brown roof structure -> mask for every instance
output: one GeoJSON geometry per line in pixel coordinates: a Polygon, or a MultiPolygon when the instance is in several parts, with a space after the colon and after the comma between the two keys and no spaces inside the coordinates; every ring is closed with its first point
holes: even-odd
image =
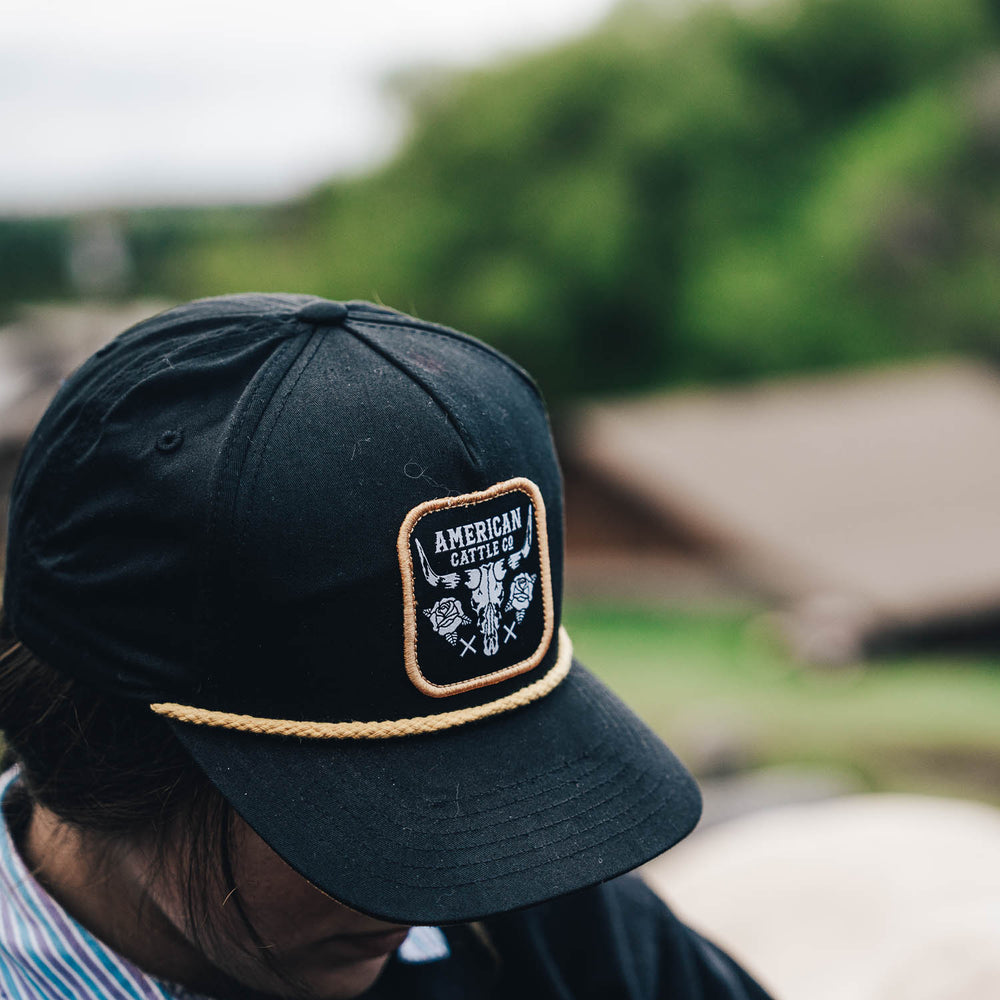
{"type": "Polygon", "coordinates": [[[912,625],[935,619],[1000,611],[1000,384],[990,369],[958,360],[818,379],[788,381],[739,390],[666,394],[588,405],[577,414],[573,444],[574,459],[675,525],[679,523],[736,572],[765,593],[787,601],[834,600],[851,607],[874,626],[912,625]]]}

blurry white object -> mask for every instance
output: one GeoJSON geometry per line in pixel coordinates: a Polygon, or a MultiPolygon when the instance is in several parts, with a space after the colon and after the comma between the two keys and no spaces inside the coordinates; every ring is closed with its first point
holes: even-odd
{"type": "Polygon", "coordinates": [[[769,810],[713,827],[681,844],[643,869],[646,880],[691,924],[726,949],[760,979],[778,1000],[989,1000],[1000,995],[1000,809],[963,801],[899,795],[865,795],[769,810]]]}

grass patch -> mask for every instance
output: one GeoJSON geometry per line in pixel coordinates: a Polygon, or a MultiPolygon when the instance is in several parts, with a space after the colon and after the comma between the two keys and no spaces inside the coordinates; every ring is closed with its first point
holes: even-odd
{"type": "Polygon", "coordinates": [[[720,743],[729,747],[725,753],[747,767],[787,763],[827,764],[856,772],[872,789],[970,796],[1000,804],[1000,657],[927,655],[877,661],[860,668],[814,671],[795,664],[754,616],[571,604],[564,614],[578,657],[626,701],[699,773],[716,766],[720,743]]]}

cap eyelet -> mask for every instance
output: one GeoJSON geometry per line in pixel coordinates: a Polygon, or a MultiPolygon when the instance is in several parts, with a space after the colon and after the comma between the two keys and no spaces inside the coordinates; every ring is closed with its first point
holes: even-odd
{"type": "Polygon", "coordinates": [[[174,451],[180,447],[183,442],[184,436],[183,430],[179,429],[168,429],[161,433],[156,443],[156,449],[162,453],[169,453],[174,451]]]}

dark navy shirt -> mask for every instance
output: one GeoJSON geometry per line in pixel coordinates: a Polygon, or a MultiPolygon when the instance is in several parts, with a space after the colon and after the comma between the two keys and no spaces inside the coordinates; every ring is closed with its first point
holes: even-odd
{"type": "Polygon", "coordinates": [[[444,928],[452,949],[450,957],[442,961],[414,965],[393,961],[368,995],[374,1000],[568,1000],[769,1000],[764,990],[727,955],[678,920],[655,894],[635,876],[628,876],[529,909],[483,920],[478,933],[467,927],[444,928]]]}

